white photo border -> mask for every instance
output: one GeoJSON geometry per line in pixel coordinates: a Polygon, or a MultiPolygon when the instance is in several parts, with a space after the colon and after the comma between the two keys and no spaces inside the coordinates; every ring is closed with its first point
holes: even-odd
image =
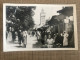
{"type": "Polygon", "coordinates": [[[78,39],[77,26],[77,19],[76,8],[76,4],[17,4],[7,3],[3,3],[3,52],[16,51],[39,51],[52,50],[78,50],[78,39]],[[54,6],[52,5],[59,6],[57,5],[66,6],[73,6],[73,11],[74,25],[74,38],[75,44],[75,48],[32,48],[28,49],[24,48],[13,49],[9,49],[5,46],[7,45],[6,42],[6,32],[5,34],[6,30],[6,6],[54,6]]]}

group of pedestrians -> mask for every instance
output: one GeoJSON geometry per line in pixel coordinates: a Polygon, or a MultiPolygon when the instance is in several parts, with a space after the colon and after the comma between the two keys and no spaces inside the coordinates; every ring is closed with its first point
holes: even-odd
{"type": "Polygon", "coordinates": [[[27,31],[25,30],[20,29],[17,31],[13,30],[15,29],[10,27],[9,30],[9,32],[8,30],[6,34],[7,36],[7,41],[13,42],[13,44],[16,40],[17,42],[19,45],[19,46],[26,47],[27,43],[27,31]]]}
{"type": "MultiPolygon", "coordinates": [[[[36,36],[37,40],[37,42],[41,42],[43,47],[47,46],[45,47],[49,48],[53,48],[56,47],[54,48],[61,47],[68,47],[68,42],[69,44],[68,39],[69,35],[66,31],[62,33],[54,33],[48,30],[49,31],[43,31],[45,30],[40,31],[36,30],[35,32],[34,30],[34,34],[32,30],[32,35],[35,36],[36,36]]],[[[8,33],[7,32],[8,37],[7,35],[8,39],[6,40],[10,40],[11,38],[11,41],[15,42],[16,38],[17,38],[17,39],[19,46],[26,47],[27,43],[27,39],[28,33],[26,30],[18,29],[20,30],[16,31],[12,28],[10,26],[8,33]]]]}
{"type": "Polygon", "coordinates": [[[69,35],[66,31],[60,34],[57,33],[55,36],[55,43],[54,44],[58,47],[68,47],[68,37],[69,35]]]}
{"type": "Polygon", "coordinates": [[[18,32],[18,41],[20,46],[22,43],[23,47],[26,47],[27,43],[27,31],[25,29],[24,31],[20,30],[18,32]]]}
{"type": "Polygon", "coordinates": [[[56,47],[54,48],[61,47],[68,47],[68,37],[69,35],[66,31],[62,33],[53,33],[42,31],[44,32],[38,32],[37,36],[40,38],[37,40],[41,40],[38,42],[41,42],[44,47],[47,46],[48,48],[52,48],[56,47]]]}

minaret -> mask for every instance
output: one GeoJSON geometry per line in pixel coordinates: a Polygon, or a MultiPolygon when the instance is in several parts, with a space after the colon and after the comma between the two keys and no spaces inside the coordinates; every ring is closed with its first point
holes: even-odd
{"type": "Polygon", "coordinates": [[[40,15],[40,24],[41,26],[45,25],[45,13],[43,9],[42,8],[40,15]]]}

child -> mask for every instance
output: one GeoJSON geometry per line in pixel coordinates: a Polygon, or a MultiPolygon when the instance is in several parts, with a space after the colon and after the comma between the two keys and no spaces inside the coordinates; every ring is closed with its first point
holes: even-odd
{"type": "Polygon", "coordinates": [[[50,34],[49,33],[49,38],[47,40],[47,46],[48,48],[52,48],[53,47],[54,39],[52,39],[50,34]]]}

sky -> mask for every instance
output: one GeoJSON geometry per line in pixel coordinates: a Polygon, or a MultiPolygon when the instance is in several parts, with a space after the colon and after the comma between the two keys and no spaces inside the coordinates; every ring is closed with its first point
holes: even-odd
{"type": "Polygon", "coordinates": [[[45,20],[49,19],[53,16],[55,15],[59,15],[60,14],[56,12],[60,10],[64,7],[63,6],[59,6],[58,4],[58,6],[52,5],[50,6],[36,6],[36,9],[34,11],[35,15],[33,17],[34,20],[36,25],[38,25],[40,22],[40,14],[42,10],[43,9],[45,13],[45,20]]]}

